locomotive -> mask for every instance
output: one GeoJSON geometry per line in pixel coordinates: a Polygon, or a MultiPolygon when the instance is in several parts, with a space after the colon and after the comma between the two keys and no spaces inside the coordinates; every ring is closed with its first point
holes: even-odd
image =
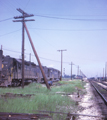
{"type": "MultiPolygon", "coordinates": [[[[22,60],[20,59],[13,58],[9,56],[4,56],[2,55],[3,51],[1,49],[0,52],[0,86],[17,86],[21,85],[22,81],[22,60]]],[[[39,65],[36,65],[35,63],[28,61],[24,61],[24,80],[25,84],[27,82],[31,82],[44,83],[44,79],[41,72],[39,65]]],[[[49,68],[45,66],[42,66],[44,72],[48,82],[51,86],[52,82],[60,80],[60,71],[56,69],[52,68],[49,68]]]]}

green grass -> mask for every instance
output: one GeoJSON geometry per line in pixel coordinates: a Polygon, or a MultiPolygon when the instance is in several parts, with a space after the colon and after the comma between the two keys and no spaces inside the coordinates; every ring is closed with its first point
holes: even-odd
{"type": "MultiPolygon", "coordinates": [[[[21,113],[39,113],[37,112],[35,111],[37,110],[48,111],[65,112],[67,113],[72,111],[71,107],[74,108],[75,106],[75,102],[70,99],[71,98],[61,96],[59,95],[47,95],[42,94],[29,98],[31,99],[25,98],[21,98],[5,99],[0,99],[0,112],[6,112],[21,113]]],[[[51,114],[51,116],[55,119],[56,119],[56,115],[55,114],[51,114]]],[[[60,115],[59,118],[62,118],[60,115]]],[[[67,117],[65,116],[67,115],[63,116],[63,117],[67,117]]]]}
{"type": "Polygon", "coordinates": [[[76,81],[63,81],[57,82],[61,84],[61,86],[53,86],[51,87],[51,91],[46,88],[46,86],[43,87],[43,85],[36,83],[32,83],[29,85],[24,87],[24,89],[20,88],[22,87],[12,88],[0,88],[0,94],[8,93],[21,94],[32,94],[43,93],[48,94],[46,93],[50,94],[48,93],[52,94],[51,93],[59,92],[72,93],[76,91],[77,91],[76,88],[83,89],[84,89],[84,84],[82,84],[82,81],[78,80],[74,80],[76,81]]]}
{"type": "Polygon", "coordinates": [[[74,106],[75,102],[70,99],[71,98],[61,96],[59,95],[51,95],[39,94],[41,95],[37,95],[28,99],[28,98],[2,98],[0,100],[0,112],[9,112],[24,113],[35,113],[34,109],[35,110],[40,110],[55,111],[59,109],[60,109],[61,106],[65,106],[73,104],[74,106]]]}
{"type": "Polygon", "coordinates": [[[52,89],[52,91],[57,92],[58,91],[59,92],[72,93],[76,91],[77,91],[77,87],[79,89],[84,89],[84,83],[81,83],[83,82],[79,80],[76,80],[72,81],[60,81],[59,83],[63,85],[59,87],[59,86],[52,89]]]}
{"type": "MultiPolygon", "coordinates": [[[[65,112],[67,112],[66,113],[75,111],[77,107],[75,104],[75,100],[74,102],[70,97],[66,96],[62,96],[61,94],[56,94],[56,92],[59,92],[72,93],[77,91],[77,87],[82,90],[83,88],[84,90],[84,86],[80,80],[75,80],[77,81],[60,81],[61,86],[52,86],[50,91],[44,86],[40,84],[34,83],[33,83],[29,85],[24,87],[24,89],[20,88],[22,87],[14,88],[0,88],[0,94],[10,93],[21,94],[33,94],[35,95],[29,98],[17,98],[19,97],[11,98],[0,98],[0,112],[6,112],[23,113],[37,113],[36,110],[48,111],[65,112]]],[[[52,118],[57,120],[61,119],[65,119],[66,117],[66,115],[63,116],[59,115],[51,114],[52,118]]]]}

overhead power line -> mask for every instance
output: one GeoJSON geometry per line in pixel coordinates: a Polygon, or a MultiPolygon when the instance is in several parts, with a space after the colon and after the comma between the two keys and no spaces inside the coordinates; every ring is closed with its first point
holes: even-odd
{"type": "MultiPolygon", "coordinates": [[[[59,62],[60,64],[61,61],[54,60],[41,57],[40,58],[42,59],[55,62],[59,62]]],[[[13,52],[22,54],[20,53],[22,52],[12,50],[6,49],[3,48],[3,50],[13,52]]],[[[64,62],[62,63],[68,64],[71,62],[64,62]]],[[[29,55],[29,53],[26,53],[24,54],[29,55]]],[[[35,56],[33,55],[32,55],[30,56],[35,56]]]]}
{"type": "MultiPolygon", "coordinates": [[[[47,15],[43,15],[35,14],[35,16],[40,17],[48,18],[55,19],[60,19],[67,20],[71,20],[84,21],[107,21],[107,19],[92,19],[86,18],[87,19],[83,18],[80,18],[82,19],[78,18],[74,19],[76,18],[71,18],[61,17],[51,16],[47,15]]],[[[14,18],[6,18],[8,19],[0,20],[0,22],[3,22],[14,18]]],[[[80,16],[80,15],[79,14],[79,16],[80,16]]],[[[84,16],[84,15],[83,14],[83,16],[84,16]]],[[[87,14],[87,16],[88,16],[88,15],[87,14]]]]}
{"type": "Polygon", "coordinates": [[[8,19],[0,20],[0,22],[1,22],[13,19],[14,18],[6,18],[8,19]]]}
{"type": "Polygon", "coordinates": [[[22,29],[19,29],[14,31],[1,35],[0,36],[0,37],[13,33],[21,30],[22,29]]]}
{"type": "Polygon", "coordinates": [[[40,28],[28,28],[31,29],[43,30],[47,30],[48,32],[48,30],[55,31],[106,31],[107,29],[52,29],[40,28]]]}
{"type": "MultiPolygon", "coordinates": [[[[63,31],[61,32],[66,31],[64,32],[69,31],[107,31],[107,29],[88,29],[90,30],[86,29],[52,29],[38,28],[28,28],[31,29],[43,30],[47,30],[48,32],[48,30],[53,31],[63,31]]],[[[14,31],[1,35],[0,36],[1,37],[6,35],[11,34],[15,32],[22,30],[20,29],[15,31],[14,31]]],[[[36,32],[36,34],[37,34],[37,33],[36,32]]]]}
{"type": "Polygon", "coordinates": [[[41,15],[35,14],[35,16],[47,18],[57,19],[70,20],[85,21],[107,21],[107,19],[88,19],[90,18],[86,19],[82,18],[83,19],[77,18],[78,19],[70,18],[58,17],[51,16],[45,15],[41,15]]]}

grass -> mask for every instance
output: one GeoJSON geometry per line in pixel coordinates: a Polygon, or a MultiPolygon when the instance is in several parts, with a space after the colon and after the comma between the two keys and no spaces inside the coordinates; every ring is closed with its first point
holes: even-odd
{"type": "Polygon", "coordinates": [[[22,87],[10,88],[0,88],[0,94],[10,93],[19,94],[32,94],[41,93],[50,94],[48,93],[52,94],[51,93],[59,92],[63,92],[68,93],[66,92],[72,93],[76,91],[76,88],[83,89],[84,89],[84,86],[82,82],[83,81],[77,80],[73,81],[63,81],[57,82],[61,84],[61,86],[55,86],[51,87],[51,91],[49,91],[46,87],[45,85],[44,88],[42,84],[35,83],[31,83],[30,85],[24,87],[24,89],[20,88],[22,87]]]}
{"type": "MultiPolygon", "coordinates": [[[[46,87],[40,84],[34,83],[33,83],[29,85],[24,87],[24,89],[20,88],[22,87],[14,88],[0,88],[0,94],[10,93],[21,94],[35,94],[35,95],[29,98],[17,98],[19,97],[11,98],[0,98],[0,112],[5,112],[22,113],[36,113],[36,110],[49,111],[64,112],[68,113],[69,112],[74,112],[72,111],[76,110],[77,106],[75,105],[75,101],[73,101],[70,97],[66,96],[63,96],[59,94],[55,94],[56,92],[60,92],[71,93],[75,92],[78,90],[75,88],[84,89],[84,87],[81,81],[80,80],[76,81],[78,80],[74,81],[60,81],[61,86],[53,86],[51,87],[51,91],[46,89],[46,87]]],[[[51,114],[52,118],[57,120],[61,119],[65,119],[66,115],[63,116],[59,115],[51,114]]]]}

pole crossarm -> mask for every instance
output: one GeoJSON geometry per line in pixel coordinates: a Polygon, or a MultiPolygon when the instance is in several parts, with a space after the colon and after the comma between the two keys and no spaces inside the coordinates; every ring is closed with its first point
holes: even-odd
{"type": "Polygon", "coordinates": [[[68,51],[66,49],[64,50],[56,50],[60,52],[61,51],[68,51]]]}
{"type": "MultiPolygon", "coordinates": [[[[17,9],[21,14],[22,12],[22,16],[17,16],[13,18],[15,19],[23,18],[35,16],[33,14],[29,14],[25,12],[19,8],[20,9],[17,9]]],[[[36,21],[33,19],[29,20],[23,20],[26,21],[36,21]]],[[[18,20],[20,21],[12,21],[15,22],[24,22],[22,21],[18,20]]]]}
{"type": "MultiPolygon", "coordinates": [[[[24,22],[31,21],[36,21],[34,19],[30,19],[28,20],[24,20],[24,22]]],[[[23,22],[23,20],[13,20],[13,22],[23,22]]]]}
{"type": "Polygon", "coordinates": [[[75,65],[75,64],[71,62],[72,63],[68,65],[75,65]]]}
{"type": "Polygon", "coordinates": [[[20,13],[28,15],[27,13],[22,10],[22,9],[19,8],[17,9],[20,13]]]}
{"type": "Polygon", "coordinates": [[[35,15],[32,14],[30,14],[28,15],[24,14],[24,16],[17,16],[13,18],[15,19],[27,17],[31,17],[35,15]]]}

